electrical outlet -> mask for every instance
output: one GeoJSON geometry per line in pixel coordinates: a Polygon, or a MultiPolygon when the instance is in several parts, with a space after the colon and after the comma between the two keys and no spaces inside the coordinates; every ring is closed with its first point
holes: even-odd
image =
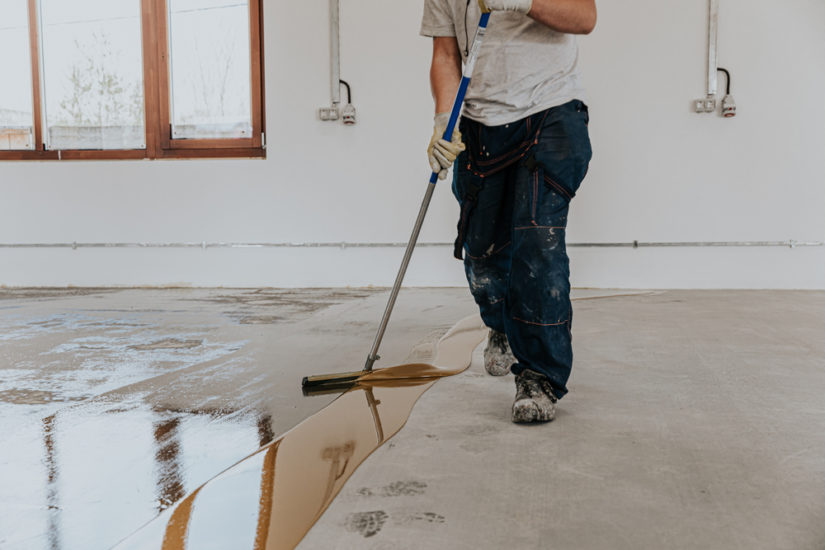
{"type": "Polygon", "coordinates": [[[334,121],[338,120],[340,115],[337,107],[333,106],[328,108],[320,108],[318,111],[319,118],[323,121],[334,121]]]}
{"type": "Polygon", "coordinates": [[[736,105],[734,100],[732,96],[726,95],[722,101],[722,116],[726,118],[731,118],[736,116],[736,105]]]}
{"type": "Polygon", "coordinates": [[[356,122],[356,111],[355,107],[351,104],[347,104],[342,111],[342,117],[344,125],[354,125],[356,122]]]}
{"type": "Polygon", "coordinates": [[[716,109],[717,104],[717,100],[711,96],[707,98],[699,99],[694,100],[693,104],[695,113],[713,113],[716,109]]]}

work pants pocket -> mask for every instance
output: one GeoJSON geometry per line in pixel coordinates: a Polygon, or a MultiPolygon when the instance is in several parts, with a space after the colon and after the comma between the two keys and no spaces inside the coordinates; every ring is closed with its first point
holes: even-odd
{"type": "Polygon", "coordinates": [[[592,150],[588,131],[589,113],[587,106],[583,102],[575,100],[550,111],[541,129],[538,140],[532,151],[535,159],[542,171],[542,180],[546,189],[558,194],[569,202],[576,194],[587,173],[592,156],[592,150]]]}

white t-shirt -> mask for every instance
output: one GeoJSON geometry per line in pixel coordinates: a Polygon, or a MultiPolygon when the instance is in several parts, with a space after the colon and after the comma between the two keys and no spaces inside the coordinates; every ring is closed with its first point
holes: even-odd
{"type": "MultiPolygon", "coordinates": [[[[576,37],[558,32],[520,13],[499,11],[492,13],[489,24],[465,101],[464,116],[489,126],[511,123],[541,111],[578,99],[585,100],[578,65],[579,52],[576,37]]],[[[475,34],[481,13],[476,0],[432,0],[425,0],[421,34],[430,37],[456,37],[464,61],[475,34]]]]}

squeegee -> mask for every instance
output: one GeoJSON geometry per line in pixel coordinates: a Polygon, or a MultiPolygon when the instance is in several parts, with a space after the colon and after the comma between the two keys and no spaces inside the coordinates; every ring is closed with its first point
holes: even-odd
{"type": "MultiPolygon", "coordinates": [[[[425,195],[400,267],[374,341],[363,370],[354,372],[312,376],[303,378],[302,383],[305,393],[314,393],[323,387],[340,389],[353,384],[361,377],[373,371],[374,363],[380,359],[378,351],[388,324],[415,247],[438,180],[438,171],[432,171],[425,195]]],[[[445,140],[450,141],[459,119],[463,106],[465,96],[468,88],[490,17],[490,11],[485,11],[481,16],[472,46],[465,62],[462,78],[454,101],[449,122],[443,136],[445,140]]]]}

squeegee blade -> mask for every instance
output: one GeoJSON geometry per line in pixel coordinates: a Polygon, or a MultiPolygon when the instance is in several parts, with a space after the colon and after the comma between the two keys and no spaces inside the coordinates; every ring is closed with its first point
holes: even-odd
{"type": "Polygon", "coordinates": [[[332,385],[354,383],[360,377],[368,373],[365,371],[356,371],[358,372],[341,373],[320,375],[304,377],[302,381],[302,388],[309,388],[332,385]]]}

